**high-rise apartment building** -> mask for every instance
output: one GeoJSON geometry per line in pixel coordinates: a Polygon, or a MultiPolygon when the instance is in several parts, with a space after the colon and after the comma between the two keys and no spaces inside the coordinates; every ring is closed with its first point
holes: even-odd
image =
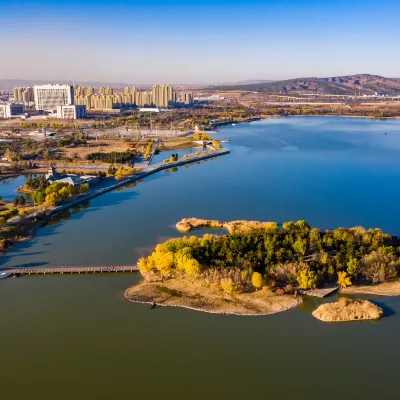
{"type": "Polygon", "coordinates": [[[46,111],[53,112],[57,110],[57,106],[66,105],[74,105],[74,90],[73,86],[69,85],[55,84],[49,84],[47,85],[40,85],[34,86],[34,96],[35,100],[36,110],[41,111],[46,111]]]}
{"type": "Polygon", "coordinates": [[[102,87],[100,87],[99,90],[99,94],[102,95],[113,95],[114,93],[113,88],[107,87],[108,88],[102,87]]]}
{"type": "Polygon", "coordinates": [[[14,88],[13,91],[13,97],[15,102],[17,102],[27,104],[33,102],[34,102],[34,92],[32,87],[20,87],[18,88],[14,88]]]}
{"type": "Polygon", "coordinates": [[[152,100],[154,104],[158,107],[162,107],[166,108],[173,100],[173,89],[172,85],[154,85],[152,89],[152,100]]]}
{"type": "Polygon", "coordinates": [[[178,93],[174,93],[174,102],[183,103],[188,105],[193,103],[193,93],[188,91],[182,91],[178,93]]]}

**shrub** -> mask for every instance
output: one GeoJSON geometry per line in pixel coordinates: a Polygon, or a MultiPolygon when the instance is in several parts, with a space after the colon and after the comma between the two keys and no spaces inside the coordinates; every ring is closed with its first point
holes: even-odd
{"type": "Polygon", "coordinates": [[[387,281],[392,279],[397,276],[398,261],[393,252],[393,248],[389,247],[381,247],[377,250],[373,251],[369,254],[363,257],[361,261],[360,270],[361,275],[367,280],[377,283],[387,281]]]}
{"type": "Polygon", "coordinates": [[[221,289],[225,292],[231,294],[234,292],[234,287],[233,280],[230,278],[222,278],[220,282],[221,289]]]}

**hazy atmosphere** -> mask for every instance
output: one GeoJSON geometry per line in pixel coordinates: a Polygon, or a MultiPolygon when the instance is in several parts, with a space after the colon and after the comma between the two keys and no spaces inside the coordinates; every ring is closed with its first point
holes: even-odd
{"type": "Polygon", "coordinates": [[[392,77],[400,76],[400,37],[398,26],[400,3],[395,0],[386,0],[378,4],[371,0],[306,1],[302,0],[265,1],[205,1],[195,4],[185,1],[156,1],[149,2],[129,1],[111,2],[90,0],[83,3],[73,0],[66,3],[22,0],[18,2],[2,2],[0,17],[0,36],[1,54],[11,56],[14,62],[2,62],[0,66],[0,78],[97,80],[136,83],[168,82],[173,83],[205,83],[237,81],[251,79],[285,79],[306,76],[329,76],[368,73],[392,77]],[[33,56],[35,61],[26,64],[33,56]]]}

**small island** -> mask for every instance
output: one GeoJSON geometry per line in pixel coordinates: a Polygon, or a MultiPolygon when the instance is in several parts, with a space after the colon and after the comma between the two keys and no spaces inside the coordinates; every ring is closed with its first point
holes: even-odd
{"type": "Polygon", "coordinates": [[[325,322],[345,322],[350,321],[373,320],[380,319],[383,315],[383,310],[375,304],[367,300],[353,300],[346,298],[340,298],[337,302],[322,304],[311,314],[316,318],[325,322]]]}
{"type": "Polygon", "coordinates": [[[220,235],[209,234],[172,239],[158,245],[150,255],[139,260],[138,267],[144,279],[141,283],[128,289],[124,295],[132,302],[155,303],[160,305],[184,307],[197,310],[224,314],[263,315],[284,311],[301,303],[302,299],[299,293],[306,294],[311,289],[330,287],[347,288],[360,283],[376,287],[383,283],[395,284],[400,263],[400,243],[398,237],[383,233],[380,229],[348,228],[322,231],[311,227],[304,221],[286,222],[280,227],[275,222],[241,221],[225,222],[192,218],[187,218],[177,223],[177,230],[188,232],[192,229],[208,227],[228,230],[228,234],[220,235]]]}

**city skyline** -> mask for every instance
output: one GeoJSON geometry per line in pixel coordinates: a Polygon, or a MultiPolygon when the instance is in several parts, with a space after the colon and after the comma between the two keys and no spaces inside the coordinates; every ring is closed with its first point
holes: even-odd
{"type": "Polygon", "coordinates": [[[385,7],[378,8],[371,0],[350,2],[342,0],[323,2],[298,0],[268,1],[251,0],[247,2],[205,1],[200,5],[178,0],[140,4],[123,1],[117,4],[89,1],[83,4],[73,0],[67,4],[57,4],[44,0],[34,3],[28,0],[22,0],[17,4],[4,4],[0,17],[0,43],[3,53],[13,56],[0,66],[0,79],[31,79],[57,81],[61,78],[79,81],[88,80],[103,82],[125,82],[129,84],[149,84],[160,82],[175,84],[208,84],[258,79],[277,80],[311,76],[322,77],[367,73],[390,77],[398,77],[400,31],[397,26],[400,4],[393,0],[385,1],[385,7]]]}

